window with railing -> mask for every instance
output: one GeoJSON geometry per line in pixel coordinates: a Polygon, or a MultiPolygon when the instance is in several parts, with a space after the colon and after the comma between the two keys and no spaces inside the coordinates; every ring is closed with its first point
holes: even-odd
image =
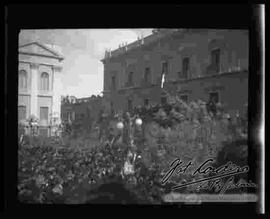
{"type": "Polygon", "coordinates": [[[80,114],[80,119],[83,120],[85,116],[85,114],[83,113],[80,114]]]}
{"type": "Polygon", "coordinates": [[[151,76],[150,69],[148,66],[146,69],[145,67],[144,78],[144,82],[146,83],[150,83],[151,76]]]}
{"type": "Polygon", "coordinates": [[[130,72],[128,76],[128,83],[131,84],[133,83],[133,72],[130,72]]]}
{"type": "Polygon", "coordinates": [[[112,76],[111,83],[111,89],[114,90],[116,89],[116,77],[114,76],[112,76]]]}
{"type": "Polygon", "coordinates": [[[133,108],[133,103],[132,99],[128,99],[128,111],[131,111],[133,108]]]}
{"type": "Polygon", "coordinates": [[[129,72],[128,75],[127,81],[125,85],[125,87],[130,87],[134,86],[134,80],[133,82],[134,78],[133,79],[134,75],[134,72],[129,72]]]}
{"type": "Polygon", "coordinates": [[[162,73],[168,74],[169,69],[168,68],[168,62],[166,61],[162,63],[162,73]]]}
{"type": "Polygon", "coordinates": [[[211,63],[212,69],[218,73],[220,70],[220,54],[221,52],[219,48],[212,50],[211,53],[211,63]]]}
{"type": "Polygon", "coordinates": [[[189,57],[185,57],[184,59],[183,57],[182,66],[182,71],[181,78],[184,79],[188,79],[188,77],[190,70],[190,61],[189,57]]]}
{"type": "Polygon", "coordinates": [[[114,103],[112,102],[110,102],[110,110],[112,111],[114,108],[114,103]]]}

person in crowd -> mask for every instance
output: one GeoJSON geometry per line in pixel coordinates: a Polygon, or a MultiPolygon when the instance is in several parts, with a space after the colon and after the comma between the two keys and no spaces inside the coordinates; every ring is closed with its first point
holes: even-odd
{"type": "Polygon", "coordinates": [[[123,142],[129,145],[131,144],[131,135],[132,123],[130,113],[127,111],[126,111],[123,116],[124,128],[123,138],[123,142]]]}
{"type": "Polygon", "coordinates": [[[107,126],[108,120],[107,116],[108,117],[106,113],[102,110],[100,111],[99,122],[99,141],[102,141],[103,137],[107,134],[107,126]]]}
{"type": "Polygon", "coordinates": [[[212,98],[208,101],[207,105],[207,109],[208,113],[212,113],[215,117],[216,116],[217,110],[216,104],[213,98],[212,98]]]}

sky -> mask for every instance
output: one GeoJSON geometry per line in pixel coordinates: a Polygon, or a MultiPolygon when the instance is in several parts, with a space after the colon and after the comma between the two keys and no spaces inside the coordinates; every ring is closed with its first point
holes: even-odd
{"type": "Polygon", "coordinates": [[[47,44],[51,44],[56,45],[57,50],[66,58],[62,62],[63,69],[62,72],[62,85],[63,87],[61,95],[72,95],[78,98],[101,94],[103,87],[103,65],[100,60],[103,58],[106,49],[116,49],[120,46],[118,45],[126,42],[130,43],[137,40],[138,36],[146,36],[152,33],[152,29],[44,29],[40,30],[21,30],[19,37],[19,44],[22,44],[37,41],[47,44]]]}

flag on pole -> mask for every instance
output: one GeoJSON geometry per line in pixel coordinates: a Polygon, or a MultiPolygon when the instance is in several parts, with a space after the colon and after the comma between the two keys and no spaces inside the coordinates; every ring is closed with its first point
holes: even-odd
{"type": "Polygon", "coordinates": [[[162,73],[161,86],[162,89],[165,81],[165,73],[162,73]]]}

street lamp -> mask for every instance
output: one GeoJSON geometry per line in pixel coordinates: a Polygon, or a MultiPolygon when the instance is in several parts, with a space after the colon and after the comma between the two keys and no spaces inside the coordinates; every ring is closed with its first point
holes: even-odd
{"type": "Polygon", "coordinates": [[[36,116],[32,115],[31,115],[28,120],[28,123],[30,127],[30,135],[35,136],[37,135],[38,129],[39,128],[38,119],[36,116]]]}

